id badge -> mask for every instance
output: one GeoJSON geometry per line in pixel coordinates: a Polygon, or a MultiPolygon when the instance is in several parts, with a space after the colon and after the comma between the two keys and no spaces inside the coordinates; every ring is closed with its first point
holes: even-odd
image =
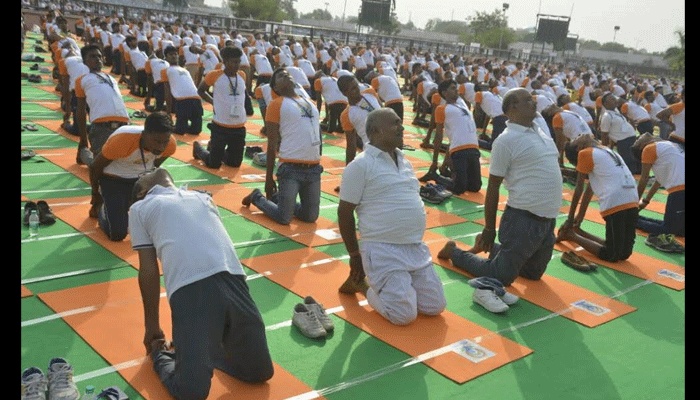
{"type": "MultiPolygon", "coordinates": [[[[316,126],[312,126],[314,127],[310,130],[311,140],[311,145],[313,146],[317,146],[321,144],[320,127],[318,124],[312,124],[316,126]]],[[[313,122],[313,118],[311,121],[313,122]]]]}
{"type": "Polygon", "coordinates": [[[243,105],[239,104],[235,104],[231,106],[230,111],[230,117],[237,120],[242,118],[244,114],[244,109],[243,105]]]}

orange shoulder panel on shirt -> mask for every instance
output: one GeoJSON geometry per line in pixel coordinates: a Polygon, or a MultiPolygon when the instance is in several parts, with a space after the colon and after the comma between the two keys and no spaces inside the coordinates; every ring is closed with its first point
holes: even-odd
{"type": "Polygon", "coordinates": [[[322,91],[322,86],[321,79],[316,79],[314,82],[314,87],[316,91],[322,91]]]}
{"type": "Polygon", "coordinates": [[[62,59],[58,62],[58,70],[60,75],[68,75],[68,73],[65,65],[65,61],[66,60],[62,59]]]}
{"type": "Polygon", "coordinates": [[[138,149],[141,136],[140,134],[126,133],[119,133],[117,134],[112,134],[107,140],[103,146],[101,151],[104,157],[110,160],[114,160],[128,156],[138,149]]]}
{"type": "Polygon", "coordinates": [[[244,81],[247,81],[247,75],[245,71],[241,70],[239,70],[238,73],[239,77],[240,75],[241,77],[244,81]]]}
{"type": "Polygon", "coordinates": [[[378,90],[379,86],[379,80],[376,76],[371,82],[371,87],[375,89],[376,90],[378,90]]]}
{"type": "Polygon", "coordinates": [[[351,122],[349,118],[349,111],[350,107],[348,105],[343,111],[340,116],[341,128],[342,126],[343,131],[348,132],[354,130],[354,127],[351,122]]]}
{"type": "Polygon", "coordinates": [[[644,164],[653,164],[657,159],[657,147],[656,143],[652,143],[645,146],[642,152],[641,158],[641,162],[644,164]]]}
{"type": "Polygon", "coordinates": [[[217,69],[215,69],[206,74],[204,78],[204,81],[208,86],[212,86],[220,76],[224,73],[223,70],[217,69]]]}
{"type": "Polygon", "coordinates": [[[75,93],[76,97],[82,97],[82,98],[86,97],[81,82],[84,75],[82,75],[76,79],[75,86],[75,93]]]}
{"type": "Polygon", "coordinates": [[[262,88],[261,86],[257,86],[255,90],[255,98],[258,99],[262,99],[263,97],[262,88]]]}
{"type": "Polygon", "coordinates": [[[475,103],[481,103],[483,96],[481,92],[477,92],[475,95],[475,103]]]}
{"type": "Polygon", "coordinates": [[[594,165],[593,158],[592,153],[593,155],[593,149],[594,148],[590,147],[583,150],[579,151],[578,155],[577,164],[576,170],[582,173],[589,174],[593,169],[594,165]]]}
{"type": "Polygon", "coordinates": [[[163,68],[165,69],[161,70],[161,81],[166,82],[168,82],[167,69],[168,68],[163,68]]]}
{"type": "Polygon", "coordinates": [[[442,124],[444,124],[445,120],[445,113],[446,105],[440,105],[436,107],[435,112],[435,123],[442,124]]]}
{"type": "Polygon", "coordinates": [[[553,117],[552,122],[552,126],[555,128],[563,128],[563,120],[561,114],[562,113],[558,113],[553,117]]]}
{"type": "Polygon", "coordinates": [[[442,98],[438,92],[435,92],[431,97],[431,104],[436,105],[440,105],[441,101],[442,103],[442,98]]]}
{"type": "Polygon", "coordinates": [[[284,97],[277,97],[272,100],[266,109],[265,121],[280,124],[280,118],[281,106],[284,100],[284,97]]]}
{"type": "Polygon", "coordinates": [[[459,85],[458,88],[458,94],[466,94],[466,89],[464,85],[459,85]]]}
{"type": "Polygon", "coordinates": [[[602,101],[602,96],[599,96],[596,100],[596,107],[600,108],[601,107],[603,106],[602,101]]]}
{"type": "Polygon", "coordinates": [[[670,106],[671,109],[673,114],[677,114],[684,110],[685,106],[684,102],[677,102],[679,103],[675,103],[670,106]]]}

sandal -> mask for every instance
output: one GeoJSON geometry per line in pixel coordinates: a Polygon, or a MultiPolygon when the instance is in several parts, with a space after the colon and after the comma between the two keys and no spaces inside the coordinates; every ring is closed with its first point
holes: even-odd
{"type": "Polygon", "coordinates": [[[146,118],[147,116],[147,114],[143,111],[137,111],[131,114],[132,119],[133,118],[146,118]]]}
{"type": "Polygon", "coordinates": [[[23,128],[30,131],[36,131],[40,130],[35,126],[37,125],[31,124],[26,124],[21,126],[23,127],[23,128]]]}
{"type": "Polygon", "coordinates": [[[561,259],[564,264],[578,271],[585,272],[590,272],[595,270],[597,266],[594,267],[584,259],[575,253],[571,251],[567,251],[562,255],[561,259]]]}

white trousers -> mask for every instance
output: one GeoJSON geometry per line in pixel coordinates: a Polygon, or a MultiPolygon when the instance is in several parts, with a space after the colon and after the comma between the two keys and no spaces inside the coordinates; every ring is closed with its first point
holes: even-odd
{"type": "Polygon", "coordinates": [[[370,288],[367,292],[368,303],[381,315],[395,325],[406,325],[415,320],[418,314],[433,315],[439,314],[447,307],[442,283],[434,268],[431,255],[428,247],[425,243],[409,244],[395,244],[372,242],[361,242],[360,247],[364,269],[370,288]]]}

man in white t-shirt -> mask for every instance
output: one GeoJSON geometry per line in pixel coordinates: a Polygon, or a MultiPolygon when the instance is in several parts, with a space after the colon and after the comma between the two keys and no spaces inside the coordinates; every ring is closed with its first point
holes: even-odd
{"type": "Polygon", "coordinates": [[[592,135],[580,135],[566,145],[567,158],[576,168],[578,174],[567,219],[558,231],[557,241],[569,241],[577,244],[593,255],[605,261],[614,262],[626,260],[632,253],[635,240],[639,198],[636,189],[636,181],[620,156],[609,148],[601,145],[592,135]],[[605,222],[605,239],[599,237],[583,230],[581,224],[593,195],[597,196],[599,211],[605,222]],[[584,193],[584,186],[587,179],[589,183],[584,193]]]}
{"type": "Polygon", "coordinates": [[[134,185],[133,203],[129,211],[131,247],[139,254],[139,282],[144,310],[145,328],[143,343],[147,354],[152,360],[154,369],[171,395],[176,398],[204,399],[209,395],[214,367],[244,382],[262,382],[272,378],[274,371],[265,334],[265,325],[246,283],[245,274],[213,200],[208,194],[177,188],[167,170],[159,168],[142,176],[134,185]],[[160,288],[159,259],[161,264],[169,306],[172,311],[172,339],[176,346],[174,351],[166,342],[159,320],[160,288]]]}
{"type": "MultiPolygon", "coordinates": [[[[544,273],[551,258],[555,239],[554,230],[562,203],[562,176],[559,168],[557,147],[549,134],[544,132],[534,120],[537,115],[536,103],[529,91],[523,88],[516,88],[508,91],[503,100],[503,111],[508,118],[507,127],[493,142],[489,176],[484,209],[485,221],[483,231],[477,236],[475,246],[468,251],[458,249],[454,241],[449,241],[439,253],[438,258],[451,259],[453,265],[476,277],[484,276],[497,279],[505,286],[509,286],[519,277],[538,281],[544,273]],[[501,217],[498,233],[500,245],[495,243],[497,212],[502,182],[509,193],[506,208],[501,217]],[[476,254],[483,251],[490,252],[487,259],[476,254]]],[[[508,307],[493,291],[481,292],[476,290],[472,299],[490,310],[506,311],[508,307]]]]}
{"type": "Polygon", "coordinates": [[[175,129],[174,133],[179,134],[190,134],[197,135],[201,133],[203,112],[202,101],[194,82],[189,72],[185,68],[178,66],[178,50],[171,45],[164,50],[165,60],[171,65],[161,71],[161,76],[164,83],[164,89],[167,108],[168,112],[174,112],[176,117],[175,129]]]}
{"type": "Polygon", "coordinates": [[[631,147],[637,137],[635,128],[629,123],[626,117],[619,112],[618,108],[625,100],[620,101],[613,93],[609,92],[602,96],[602,103],[604,111],[600,119],[599,128],[601,135],[601,143],[611,148],[615,147],[627,166],[634,175],[639,174],[641,170],[640,162],[633,157],[631,151],[631,147]]]}
{"type": "Polygon", "coordinates": [[[370,306],[394,325],[407,325],[414,321],[418,314],[438,315],[446,308],[446,302],[442,283],[434,268],[430,252],[423,240],[426,225],[425,208],[419,193],[419,183],[414,174],[412,166],[400,150],[403,145],[403,121],[390,108],[382,108],[368,113],[366,130],[370,141],[362,153],[346,166],[342,177],[338,210],[338,221],[341,235],[350,258],[350,274],[347,280],[339,289],[343,293],[364,292],[370,306]],[[358,244],[355,219],[357,213],[360,240],[358,244]]]}

